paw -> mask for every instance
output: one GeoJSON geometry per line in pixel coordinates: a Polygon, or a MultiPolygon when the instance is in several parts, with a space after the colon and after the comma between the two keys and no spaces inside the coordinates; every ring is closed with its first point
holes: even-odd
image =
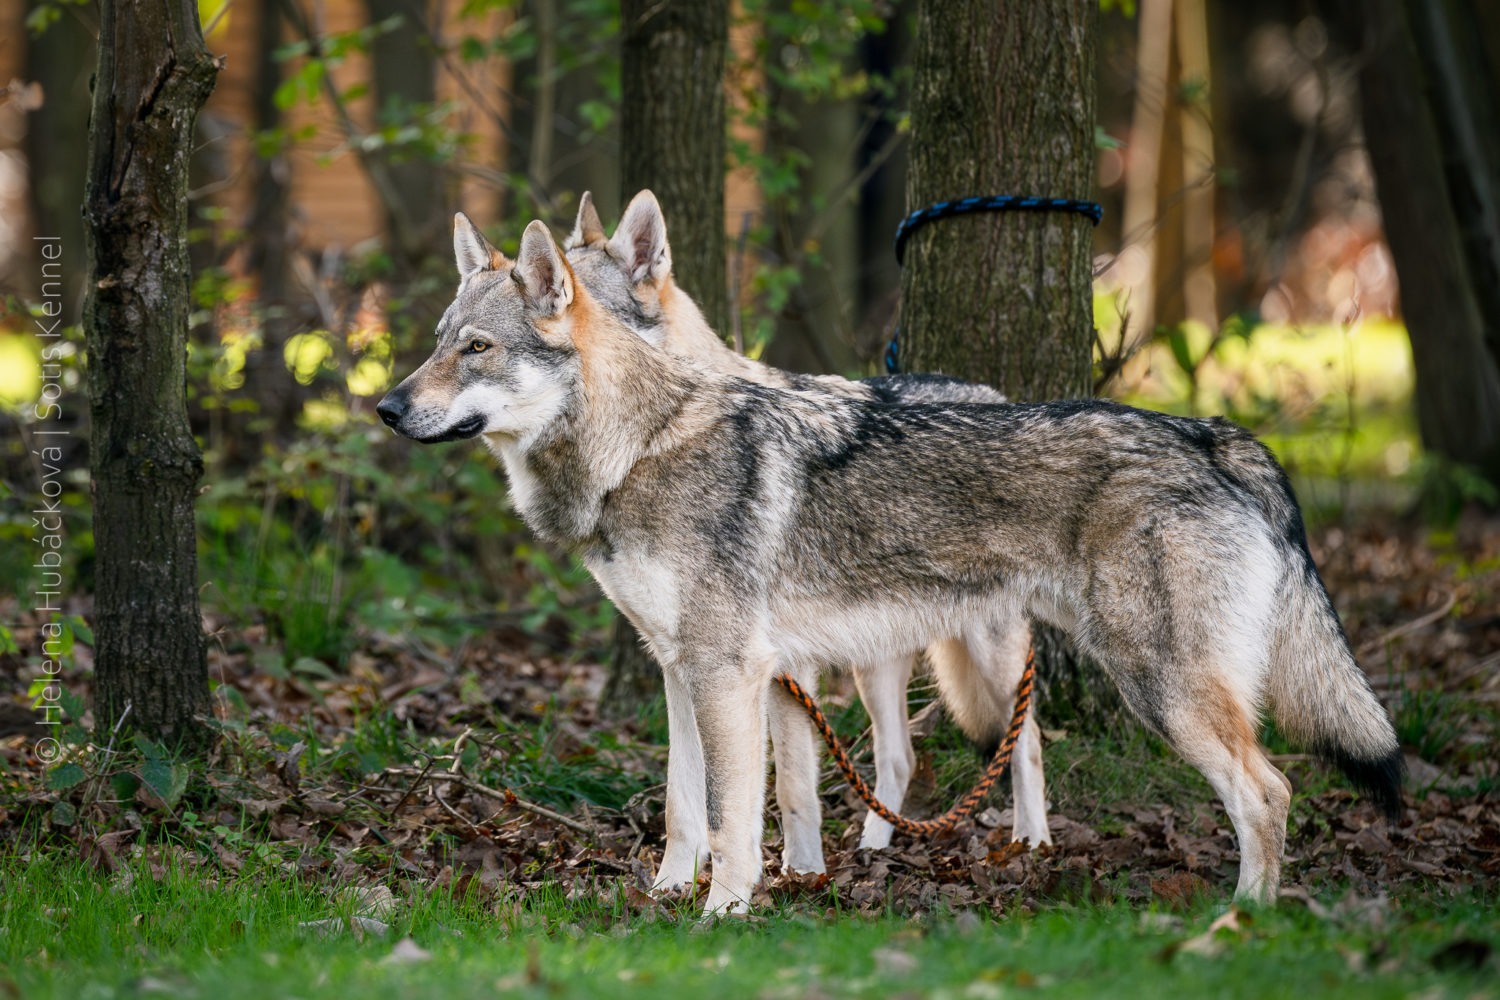
{"type": "Polygon", "coordinates": [[[695,883],[700,872],[706,868],[706,856],[701,858],[693,851],[674,851],[669,848],[654,878],[651,889],[652,893],[671,892],[691,886],[695,883]]]}
{"type": "Polygon", "coordinates": [[[1025,826],[1018,825],[1012,829],[1012,842],[1027,841],[1030,847],[1034,848],[1045,845],[1052,845],[1053,841],[1049,829],[1046,824],[1034,825],[1029,824],[1025,826]]]}
{"type": "Polygon", "coordinates": [[[860,849],[884,849],[890,846],[894,829],[890,823],[871,812],[867,815],[859,845],[860,849]]]}
{"type": "Polygon", "coordinates": [[[711,889],[701,918],[703,922],[710,922],[719,918],[742,918],[750,916],[749,893],[733,893],[715,885],[711,889]]]}
{"type": "Polygon", "coordinates": [[[826,872],[825,863],[821,853],[813,857],[804,856],[800,858],[794,858],[789,853],[783,856],[783,870],[789,873],[804,875],[811,874],[822,874],[826,872]]]}

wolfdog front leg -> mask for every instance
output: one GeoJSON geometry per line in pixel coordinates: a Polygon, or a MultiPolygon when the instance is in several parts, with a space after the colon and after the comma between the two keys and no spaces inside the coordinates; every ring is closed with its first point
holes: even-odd
{"type": "Polygon", "coordinates": [[[709,859],[709,841],[706,815],[704,759],[691,696],[687,685],[675,670],[663,669],[669,732],[666,802],[666,842],[662,861],[653,884],[655,890],[671,890],[692,884],[709,859]]]}
{"type": "Polygon", "coordinates": [[[769,656],[749,661],[722,654],[695,657],[689,653],[682,662],[666,668],[678,671],[690,695],[703,756],[707,829],[711,855],[712,880],[704,913],[748,913],[750,894],[762,876],[761,847],[765,790],[767,721],[766,704],[773,660],[769,656]]]}

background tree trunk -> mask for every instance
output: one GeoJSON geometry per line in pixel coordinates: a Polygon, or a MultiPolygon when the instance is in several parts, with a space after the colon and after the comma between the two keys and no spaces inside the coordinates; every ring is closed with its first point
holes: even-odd
{"type": "Polygon", "coordinates": [[[723,82],[728,41],[728,0],[625,0],[622,4],[621,207],[641,188],[652,188],[663,209],[671,237],[675,281],[698,301],[710,326],[722,333],[728,329],[724,207],[724,179],[726,168],[726,114],[723,82]]]}
{"type": "MultiPolygon", "coordinates": [[[[246,384],[257,387],[260,420],[265,423],[273,441],[289,440],[306,395],[287,368],[284,358],[285,345],[292,332],[291,244],[289,231],[290,165],[284,148],[254,158],[254,192],[245,226],[248,243],[247,271],[258,278],[258,302],[261,314],[262,346],[245,357],[246,384]]],[[[282,43],[284,23],[281,4],[275,0],[263,0],[254,8],[258,41],[256,73],[252,98],[253,126],[257,133],[271,133],[285,124],[274,97],[282,80],[281,63],[274,55],[282,43]]],[[[238,446],[234,440],[225,440],[226,449],[238,446]]],[[[242,436],[251,443],[258,439],[247,432],[242,436]]],[[[248,425],[258,421],[245,420],[236,422],[248,425]]]]}
{"type": "MultiPolygon", "coordinates": [[[[621,206],[643,187],[652,189],[663,208],[672,245],[674,281],[698,301],[709,323],[721,334],[728,329],[724,211],[724,179],[726,167],[726,114],[723,84],[728,42],[729,0],[623,0],[622,9],[621,206]]],[[[632,626],[622,615],[617,622],[603,706],[617,716],[630,715],[659,695],[659,670],[651,661],[632,626]]]]}
{"type": "MultiPolygon", "coordinates": [[[[1448,186],[1473,291],[1478,302],[1489,352],[1500,365],[1500,66],[1485,51],[1481,33],[1475,30],[1484,4],[1471,0],[1442,0],[1438,2],[1407,2],[1413,37],[1425,73],[1429,99],[1438,132],[1448,186]]],[[[1500,17],[1491,12],[1498,29],[1500,17]]]]}
{"type": "MultiPolygon", "coordinates": [[[[913,62],[912,130],[907,181],[908,211],[947,199],[1002,194],[1087,198],[1092,188],[1095,108],[1094,39],[1098,0],[1068,0],[1054,4],[998,4],[990,0],[918,0],[913,62]]],[[[1077,214],[985,213],[945,219],[925,225],[907,241],[902,282],[901,369],[941,372],[993,385],[1015,400],[1074,398],[1089,395],[1092,342],[1091,221],[1077,214]]],[[[1041,709],[1052,719],[1079,717],[1094,723],[1111,720],[1119,711],[1119,697],[1101,671],[1080,662],[1064,638],[1052,629],[1036,629],[1041,709]]]]}
{"type": "MultiPolygon", "coordinates": [[[[998,4],[991,0],[922,0],[918,3],[907,192],[909,211],[946,199],[1001,194],[1086,198],[1092,188],[1094,133],[1094,28],[1097,0],[1071,0],[1056,4],[998,4]]],[[[992,213],[950,218],[924,226],[906,244],[902,291],[901,365],[904,370],[944,372],[991,384],[1018,400],[1080,397],[1089,393],[1092,345],[1091,222],[1080,215],[992,213]]]]}
{"type": "MultiPolygon", "coordinates": [[[[436,100],[436,70],[435,49],[419,0],[365,0],[371,24],[377,25],[391,18],[401,18],[396,30],[377,32],[370,46],[373,92],[376,103],[376,122],[370,129],[376,132],[380,116],[388,111],[402,112],[414,106],[432,107],[436,100]]],[[[435,253],[446,248],[452,215],[441,168],[425,156],[408,152],[398,156],[380,153],[399,198],[398,204],[386,204],[387,228],[402,264],[415,274],[435,253]]]]}
{"type": "Polygon", "coordinates": [[[1493,482],[1500,483],[1500,365],[1485,341],[1500,341],[1485,313],[1479,279],[1488,276],[1496,237],[1492,192],[1499,163],[1489,159],[1494,137],[1472,134],[1481,108],[1464,106],[1469,88],[1488,86],[1483,75],[1466,74],[1446,39],[1464,36],[1471,28],[1447,23],[1443,10],[1427,11],[1423,2],[1404,4],[1402,0],[1325,0],[1329,24],[1358,61],[1361,115],[1387,236],[1400,284],[1402,311],[1411,339],[1416,379],[1415,402],[1423,447],[1452,460],[1475,466],[1493,482]],[[1413,31],[1414,21],[1423,22],[1428,52],[1438,63],[1425,65],[1413,31]],[[1474,260],[1466,256],[1466,229],[1473,232],[1474,260]]]}
{"type": "MultiPolygon", "coordinates": [[[[27,77],[41,84],[46,105],[26,130],[26,150],[33,214],[37,234],[58,237],[63,248],[73,248],[62,262],[66,286],[70,293],[81,291],[85,267],[75,248],[82,246],[83,232],[77,197],[85,182],[84,165],[87,159],[87,131],[71,124],[85,120],[90,99],[88,71],[78,56],[92,45],[90,26],[74,7],[62,7],[63,16],[42,33],[26,39],[27,77]]],[[[78,303],[76,295],[70,294],[68,301],[78,303]]],[[[68,316],[67,322],[75,322],[76,316],[68,316]]]]}
{"type": "Polygon", "coordinates": [[[89,271],[84,317],[88,338],[88,377],[92,415],[91,462],[97,580],[95,604],[96,725],[106,732],[129,710],[129,728],[188,747],[206,742],[208,730],[199,723],[209,707],[205,653],[199,611],[193,502],[203,462],[188,425],[185,391],[185,345],[191,301],[187,243],[188,165],[197,114],[214,86],[218,67],[205,48],[195,4],[190,0],[101,0],[98,54],[90,128],[85,216],[89,271]]]}

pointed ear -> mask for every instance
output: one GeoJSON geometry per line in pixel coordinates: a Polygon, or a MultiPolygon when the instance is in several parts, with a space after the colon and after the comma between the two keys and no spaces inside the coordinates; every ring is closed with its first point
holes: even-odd
{"type": "Polygon", "coordinates": [[[585,191],[581,196],[575,228],[564,243],[563,247],[564,251],[580,247],[592,247],[604,244],[606,240],[606,235],[590,192],[585,191]]]}
{"type": "Polygon", "coordinates": [[[541,317],[557,315],[566,310],[574,299],[574,277],[546,225],[537,219],[528,225],[523,235],[513,277],[520,286],[527,306],[541,317]]]}
{"type": "Polygon", "coordinates": [[[510,264],[504,255],[490,244],[476,225],[463,212],[455,214],[454,227],[454,247],[456,263],[462,280],[480,271],[500,269],[510,264]]]}
{"type": "Polygon", "coordinates": [[[654,194],[649,190],[642,190],[632,199],[608,245],[609,252],[622,263],[632,283],[638,284],[648,280],[660,281],[671,273],[671,258],[663,215],[654,194]]]}

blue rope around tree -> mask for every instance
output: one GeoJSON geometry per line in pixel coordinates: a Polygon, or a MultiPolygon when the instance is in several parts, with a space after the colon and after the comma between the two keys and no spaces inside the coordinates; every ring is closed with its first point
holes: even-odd
{"type": "MultiPolygon", "coordinates": [[[[899,225],[895,239],[895,253],[899,264],[904,264],[904,247],[912,232],[929,222],[944,218],[978,212],[1013,211],[1054,212],[1067,212],[1081,214],[1087,217],[1097,226],[1102,219],[1103,211],[1100,203],[1073,199],[1002,196],[975,197],[939,202],[909,214],[899,225]]],[[[886,349],[884,359],[887,371],[892,374],[899,372],[899,326],[886,349]]]]}

